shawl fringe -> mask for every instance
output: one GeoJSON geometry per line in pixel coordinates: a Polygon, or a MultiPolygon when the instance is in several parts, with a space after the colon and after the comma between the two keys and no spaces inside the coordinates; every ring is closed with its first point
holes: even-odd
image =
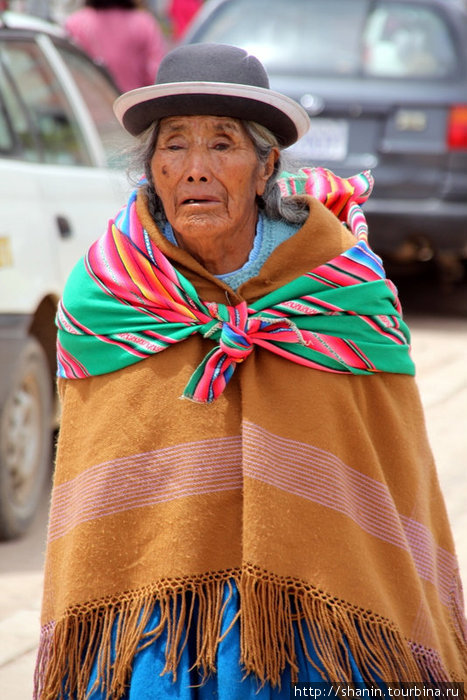
{"type": "Polygon", "coordinates": [[[353,656],[365,681],[369,683],[382,679],[386,682],[459,682],[463,680],[449,675],[437,653],[405,640],[388,620],[332,597],[295,579],[284,579],[248,565],[242,571],[230,570],[187,579],[166,580],[153,587],[99,603],[73,607],[61,620],[43,626],[36,669],[34,696],[36,700],[58,700],[62,698],[85,700],[88,695],[92,669],[97,659],[97,680],[91,690],[101,689],[109,700],[117,700],[124,695],[130,676],[134,656],[165,633],[167,637],[165,673],[172,673],[175,680],[180,659],[190,634],[195,634],[197,655],[194,665],[203,680],[216,671],[217,646],[241,617],[241,662],[246,674],[255,674],[261,687],[267,683],[279,688],[283,671],[289,666],[292,682],[297,682],[296,626],[303,651],[309,662],[319,670],[325,680],[333,683],[353,681],[349,653],[353,656]],[[240,592],[241,610],[223,633],[222,626],[225,609],[232,593],[232,579],[240,592]],[[160,606],[160,622],[153,630],[145,630],[156,605],[160,606]],[[307,647],[306,631],[322,668],[318,668],[307,647]]]}

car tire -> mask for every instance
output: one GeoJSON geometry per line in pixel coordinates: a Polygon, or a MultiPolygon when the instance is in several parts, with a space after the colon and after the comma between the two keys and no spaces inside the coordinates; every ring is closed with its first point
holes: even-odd
{"type": "Polygon", "coordinates": [[[52,384],[46,356],[41,346],[35,339],[30,337],[23,346],[11,375],[11,379],[0,409],[0,540],[7,540],[17,538],[26,532],[38,510],[43,495],[46,478],[50,474],[52,439],[51,422],[52,410],[52,384]]]}

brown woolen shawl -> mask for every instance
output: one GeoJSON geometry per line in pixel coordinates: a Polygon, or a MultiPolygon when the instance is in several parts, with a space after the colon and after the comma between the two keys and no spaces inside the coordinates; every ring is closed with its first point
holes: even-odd
{"type": "MultiPolygon", "coordinates": [[[[344,637],[365,679],[466,681],[467,658],[462,593],[452,538],[425,427],[422,408],[414,378],[404,375],[349,376],[308,369],[258,348],[238,367],[222,395],[209,406],[179,399],[189,377],[213,345],[210,340],[195,336],[122,371],[78,380],[59,380],[63,406],[50,518],[42,617],[43,629],[36,671],[37,696],[56,700],[66,677],[69,691],[84,699],[93,660],[98,657],[100,678],[112,699],[122,697],[138,647],[167,631],[166,669],[175,673],[186,627],[193,625],[192,604],[197,606],[198,666],[203,673],[214,672],[222,618],[224,588],[232,578],[240,591],[241,665],[264,682],[279,684],[282,671],[289,664],[294,679],[296,661],[293,622],[309,633],[330,681],[351,681],[352,675],[342,641],[344,637]],[[141,637],[154,605],[161,605],[161,623],[152,636],[141,637]],[[110,663],[111,629],[119,619],[116,662],[110,663]]],[[[301,230],[275,250],[258,276],[243,284],[237,293],[212,276],[187,253],[171,245],[155,227],[140,194],[137,213],[154,241],[196,288],[203,300],[233,303],[253,301],[343,252],[355,242],[352,236],[319,201],[307,197],[311,215],[301,230]]]]}

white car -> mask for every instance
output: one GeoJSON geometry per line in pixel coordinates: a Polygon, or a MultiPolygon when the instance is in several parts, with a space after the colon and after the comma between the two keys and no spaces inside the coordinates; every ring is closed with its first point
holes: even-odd
{"type": "Polygon", "coordinates": [[[113,115],[112,104],[118,93],[108,76],[70,42],[59,27],[24,15],[4,11],[0,16],[0,539],[14,538],[27,530],[39,505],[45,480],[50,472],[53,430],[56,424],[55,373],[55,314],[57,302],[70,269],[91,242],[101,235],[108,219],[125,201],[129,187],[121,154],[128,144],[127,137],[113,115]]]}

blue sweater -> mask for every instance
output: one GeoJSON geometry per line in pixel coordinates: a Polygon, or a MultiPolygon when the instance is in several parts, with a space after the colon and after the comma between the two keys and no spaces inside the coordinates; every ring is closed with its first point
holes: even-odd
{"type": "MultiPolygon", "coordinates": [[[[262,267],[273,251],[278,245],[290,237],[299,229],[298,225],[290,224],[281,220],[279,221],[267,218],[260,214],[258,218],[254,243],[249,255],[248,259],[240,269],[215,276],[235,290],[243,283],[257,275],[262,267]]],[[[168,222],[164,229],[164,235],[173,245],[178,245],[171,226],[168,222]]]]}

